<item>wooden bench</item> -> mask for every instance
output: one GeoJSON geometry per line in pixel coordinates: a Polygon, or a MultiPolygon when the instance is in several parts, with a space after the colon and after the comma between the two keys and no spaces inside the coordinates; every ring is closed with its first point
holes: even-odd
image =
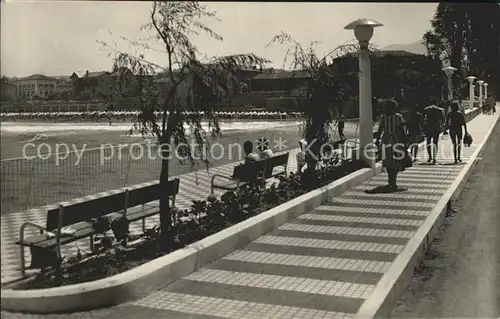
{"type": "MultiPolygon", "coordinates": [[[[90,238],[90,247],[92,251],[95,232],[92,226],[91,219],[107,215],[113,213],[120,212],[131,222],[142,220],[143,232],[145,228],[145,219],[159,213],[159,208],[155,206],[146,207],[146,204],[159,200],[162,191],[159,183],[148,186],[131,190],[125,189],[115,193],[76,203],[65,206],[61,205],[47,212],[47,218],[45,227],[29,222],[23,223],[20,228],[20,239],[16,244],[20,246],[20,269],[23,277],[26,269],[24,255],[25,247],[29,247],[32,258],[30,268],[39,269],[50,267],[58,263],[61,257],[61,246],[85,238],[90,238]],[[29,226],[39,229],[41,234],[25,238],[25,230],[29,226]],[[67,235],[62,234],[62,228],[70,226],[74,233],[67,235]],[[49,231],[54,236],[48,236],[49,231]]],[[[167,193],[173,208],[175,205],[175,198],[179,191],[179,178],[169,180],[167,187],[167,193]]]]}
{"type": "Polygon", "coordinates": [[[237,189],[242,186],[251,182],[287,174],[287,168],[289,156],[289,152],[284,154],[275,156],[265,159],[253,162],[248,162],[234,167],[232,176],[228,176],[217,174],[213,174],[211,181],[211,194],[214,194],[214,190],[217,189],[228,190],[228,191],[237,189]],[[220,184],[216,184],[216,179],[224,179],[227,183],[220,184]],[[284,169],[275,173],[273,168],[282,166],[284,169]]]}
{"type": "Polygon", "coordinates": [[[289,154],[287,151],[287,153],[280,155],[275,156],[262,160],[265,161],[264,175],[264,178],[267,179],[275,177],[282,175],[286,176],[287,174],[287,170],[289,158],[289,154]],[[274,169],[278,167],[283,167],[283,170],[280,170],[274,173],[274,169]]]}

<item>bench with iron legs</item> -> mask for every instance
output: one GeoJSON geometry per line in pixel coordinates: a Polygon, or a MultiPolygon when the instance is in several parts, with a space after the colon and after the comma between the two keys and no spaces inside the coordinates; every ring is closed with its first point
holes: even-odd
{"type": "Polygon", "coordinates": [[[211,194],[214,194],[214,189],[219,189],[231,191],[243,186],[251,182],[254,182],[260,180],[264,180],[282,175],[287,175],[287,168],[289,157],[289,153],[275,156],[257,161],[245,163],[234,167],[233,175],[229,176],[217,174],[213,174],[211,181],[211,194]],[[275,167],[283,167],[283,170],[274,171],[275,167]],[[224,183],[215,183],[219,179],[227,181],[224,183]]]}
{"type": "Polygon", "coordinates": [[[20,269],[23,277],[26,271],[24,252],[26,247],[30,247],[31,259],[31,264],[29,268],[42,269],[56,265],[61,259],[61,246],[85,238],[90,238],[90,248],[93,249],[95,231],[92,226],[91,219],[119,212],[130,222],[142,220],[142,228],[145,232],[145,222],[146,218],[159,214],[159,206],[145,205],[160,200],[160,195],[165,192],[174,208],[175,204],[175,198],[179,191],[179,178],[169,180],[164,191],[159,183],[131,190],[125,189],[91,199],[65,205],[60,205],[56,208],[47,211],[47,218],[45,227],[29,222],[23,223],[20,228],[20,239],[16,244],[20,246],[20,269]],[[40,234],[25,238],[25,230],[28,226],[39,230],[40,234]],[[73,232],[67,235],[62,233],[62,229],[69,226],[73,232]]]}

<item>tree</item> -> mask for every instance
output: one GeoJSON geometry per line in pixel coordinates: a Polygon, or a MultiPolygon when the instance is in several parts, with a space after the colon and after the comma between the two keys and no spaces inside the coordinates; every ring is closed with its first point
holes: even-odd
{"type": "Polygon", "coordinates": [[[1,96],[0,94],[1,100],[2,101],[10,101],[10,97],[8,93],[9,78],[5,77],[7,76],[2,76],[0,79],[0,90],[1,96]]]}
{"type": "Polygon", "coordinates": [[[466,73],[473,74],[483,79],[491,79],[496,82],[500,82],[500,72],[496,71],[500,69],[500,6],[496,3],[448,3],[439,3],[434,18],[431,22],[432,28],[424,36],[424,41],[430,55],[439,58],[446,64],[451,64],[459,70],[454,78],[454,87],[460,87],[466,73]]]}
{"type": "MultiPolygon", "coordinates": [[[[166,68],[146,60],[144,54],[137,56],[115,50],[106,43],[100,42],[115,52],[113,70],[126,68],[136,75],[139,95],[140,114],[134,126],[134,130],[138,130],[144,134],[153,134],[157,137],[162,157],[160,180],[160,188],[163,188],[162,194],[166,194],[165,188],[169,178],[169,165],[171,157],[175,155],[194,163],[198,156],[208,167],[209,158],[203,154],[208,142],[208,133],[214,136],[220,135],[220,128],[214,112],[228,88],[228,78],[232,73],[245,68],[263,65],[270,62],[253,54],[243,54],[211,58],[204,61],[199,60],[201,53],[191,40],[190,36],[203,34],[217,41],[223,41],[222,37],[202,22],[210,18],[216,19],[215,13],[208,10],[206,6],[196,1],[172,1],[164,2],[154,1],[150,13],[149,22],[140,29],[155,32],[154,40],[159,41],[165,49],[166,68]],[[156,83],[159,71],[168,78],[168,87],[163,91],[156,83]],[[210,132],[206,132],[202,126],[202,119],[208,122],[210,132]],[[190,147],[194,141],[196,147],[190,147]],[[158,118],[157,111],[161,114],[158,118]]],[[[160,220],[161,236],[160,245],[163,250],[172,242],[173,237],[170,231],[172,224],[171,213],[168,198],[160,196],[160,220]]],[[[137,49],[148,50],[152,49],[148,42],[125,39],[137,49]]],[[[118,80],[117,91],[125,85],[118,80]]]]}
{"type": "Polygon", "coordinates": [[[296,41],[289,35],[282,32],[271,40],[270,44],[288,45],[284,63],[284,68],[306,73],[309,77],[306,90],[300,95],[299,101],[303,115],[303,128],[302,135],[311,146],[311,154],[305,157],[311,174],[315,169],[317,162],[320,157],[321,146],[328,142],[330,125],[334,119],[333,114],[340,111],[341,107],[356,94],[358,69],[342,70],[338,64],[340,58],[349,54],[354,54],[359,51],[357,45],[341,45],[323,57],[318,56],[316,49],[317,42],[313,42],[307,47],[296,41]]]}

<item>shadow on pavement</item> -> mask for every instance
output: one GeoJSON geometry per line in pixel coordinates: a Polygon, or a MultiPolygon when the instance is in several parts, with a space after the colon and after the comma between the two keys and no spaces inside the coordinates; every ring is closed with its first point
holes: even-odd
{"type": "Polygon", "coordinates": [[[399,188],[395,189],[387,185],[385,186],[379,186],[374,188],[370,190],[365,190],[364,192],[368,194],[381,194],[394,193],[401,192],[409,190],[405,188],[399,188]]]}

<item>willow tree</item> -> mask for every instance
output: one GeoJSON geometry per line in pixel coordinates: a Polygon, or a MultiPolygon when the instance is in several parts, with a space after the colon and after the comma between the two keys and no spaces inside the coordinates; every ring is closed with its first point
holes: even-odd
{"type": "MultiPolygon", "coordinates": [[[[335,119],[333,114],[341,112],[341,108],[349,101],[358,94],[358,86],[357,81],[359,69],[357,65],[353,68],[347,69],[341,65],[342,58],[351,55],[356,55],[359,49],[358,45],[348,44],[340,46],[323,56],[319,56],[316,49],[319,42],[315,41],[305,46],[295,40],[288,34],[282,32],[274,37],[269,44],[288,45],[283,66],[284,68],[306,73],[308,77],[306,88],[298,97],[303,115],[302,136],[311,145],[309,156],[306,156],[307,167],[313,172],[320,157],[321,146],[329,142],[330,126],[335,119]]],[[[369,49],[374,50],[373,45],[369,49]]]]}
{"type": "MultiPolygon", "coordinates": [[[[153,1],[148,22],[141,30],[153,32],[155,36],[144,41],[126,39],[137,50],[147,51],[153,48],[147,41],[156,40],[162,45],[165,56],[165,66],[160,65],[147,61],[144,54],[136,55],[118,51],[105,42],[104,45],[115,52],[113,70],[129,69],[135,76],[140,112],[133,129],[145,134],[152,134],[158,139],[161,158],[161,169],[159,181],[162,189],[162,194],[166,194],[166,186],[169,180],[169,165],[174,155],[193,163],[201,159],[208,166],[209,158],[204,149],[208,142],[207,136],[220,135],[220,127],[214,111],[223,99],[227,97],[235,74],[241,69],[259,67],[270,62],[253,54],[243,54],[209,58],[201,60],[202,54],[197,46],[192,42],[191,37],[204,35],[216,41],[222,41],[223,37],[202,22],[211,19],[217,19],[215,14],[204,5],[196,1],[153,1]],[[162,87],[157,80],[161,77],[166,78],[162,87]],[[208,132],[201,124],[208,121],[208,132]]],[[[161,248],[167,248],[173,238],[170,231],[172,224],[171,209],[167,196],[161,195],[159,202],[161,238],[161,248]]],[[[116,81],[118,86],[125,78],[120,78],[116,81]]]]}

